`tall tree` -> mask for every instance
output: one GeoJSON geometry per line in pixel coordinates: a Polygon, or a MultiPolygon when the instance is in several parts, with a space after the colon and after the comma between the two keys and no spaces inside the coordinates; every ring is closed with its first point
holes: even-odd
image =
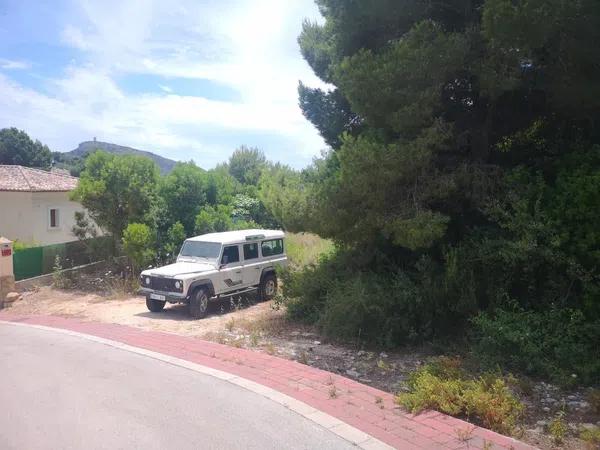
{"type": "Polygon", "coordinates": [[[155,163],[148,158],[130,155],[118,156],[101,151],[97,151],[86,158],[84,171],[82,172],[78,186],[72,193],[72,197],[83,205],[88,211],[91,218],[104,230],[110,233],[118,243],[122,238],[124,231],[129,223],[141,223],[154,227],[156,218],[153,209],[156,199],[156,191],[159,175],[159,170],[155,163]]]}
{"type": "Polygon", "coordinates": [[[52,155],[48,147],[37,140],[35,142],[23,131],[13,128],[5,128],[0,130],[0,164],[21,165],[29,167],[36,167],[46,169],[50,168],[52,161],[52,155]]]}
{"type": "Polygon", "coordinates": [[[192,162],[187,163],[178,163],[171,172],[160,180],[158,192],[165,210],[162,215],[168,227],[178,222],[182,224],[187,235],[191,235],[194,230],[196,216],[207,202],[208,176],[205,171],[198,167],[192,162]]]}
{"type": "Polygon", "coordinates": [[[266,159],[264,153],[260,150],[256,148],[251,148],[244,146],[242,146],[233,152],[229,160],[228,166],[229,172],[237,181],[243,184],[247,184],[257,186],[261,174],[266,165],[266,159]]]}

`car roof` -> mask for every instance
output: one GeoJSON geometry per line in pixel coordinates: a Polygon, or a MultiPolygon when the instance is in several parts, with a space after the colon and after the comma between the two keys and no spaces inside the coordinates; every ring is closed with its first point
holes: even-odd
{"type": "Polygon", "coordinates": [[[256,240],[259,240],[280,238],[284,238],[285,234],[283,231],[279,230],[254,229],[242,230],[205,234],[186,239],[192,241],[214,242],[228,244],[238,243],[247,241],[247,237],[254,236],[262,236],[256,240]]]}

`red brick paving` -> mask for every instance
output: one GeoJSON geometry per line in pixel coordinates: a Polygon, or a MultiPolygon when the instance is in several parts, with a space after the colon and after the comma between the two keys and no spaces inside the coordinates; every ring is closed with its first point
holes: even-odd
{"type": "Polygon", "coordinates": [[[406,413],[395,405],[393,395],[337,375],[295,362],[244,349],[240,349],[194,338],[159,332],[146,331],[122,325],[81,321],[76,319],[50,316],[19,316],[3,310],[0,314],[0,320],[55,327],[88,334],[176,357],[242,377],[272,388],[341,420],[395,448],[404,449],[530,449],[534,448],[524,443],[434,411],[428,411],[418,415],[406,413]],[[457,430],[472,430],[467,441],[459,441],[457,430]],[[336,397],[331,399],[330,392],[335,385],[336,397]]]}

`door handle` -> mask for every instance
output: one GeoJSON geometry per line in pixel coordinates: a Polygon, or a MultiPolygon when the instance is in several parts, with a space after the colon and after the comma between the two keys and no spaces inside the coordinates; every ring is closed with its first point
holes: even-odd
{"type": "Polygon", "coordinates": [[[259,267],[255,267],[256,270],[261,270],[261,268],[259,267]]]}
{"type": "Polygon", "coordinates": [[[239,270],[234,273],[238,274],[241,273],[241,270],[239,270]]]}

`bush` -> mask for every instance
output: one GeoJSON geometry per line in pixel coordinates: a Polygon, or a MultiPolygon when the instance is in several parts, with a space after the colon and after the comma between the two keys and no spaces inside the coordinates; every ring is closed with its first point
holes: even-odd
{"type": "Polygon", "coordinates": [[[321,256],[318,265],[310,265],[297,272],[287,272],[283,274],[283,293],[287,299],[288,313],[294,318],[317,324],[327,336],[349,340],[358,340],[390,347],[414,340],[461,332],[466,318],[472,314],[473,306],[469,301],[460,302],[448,295],[448,290],[453,288],[453,283],[432,282],[432,276],[427,275],[431,268],[423,265],[422,271],[406,272],[383,254],[369,255],[362,252],[337,251],[321,256]]]}
{"type": "Polygon", "coordinates": [[[489,366],[501,365],[508,368],[518,369],[530,374],[548,377],[564,384],[572,384],[576,382],[594,382],[600,378],[600,358],[590,356],[598,353],[597,344],[600,340],[600,321],[588,321],[579,310],[565,309],[551,309],[542,312],[526,311],[520,309],[510,310],[498,309],[495,314],[482,313],[473,320],[475,328],[475,342],[474,349],[481,362],[489,366]]]}
{"type": "Polygon", "coordinates": [[[134,273],[151,262],[156,255],[156,252],[154,248],[154,237],[151,230],[147,225],[138,223],[131,223],[126,228],[123,235],[123,244],[125,253],[130,259],[133,265],[134,273]]]}
{"type": "Polygon", "coordinates": [[[503,379],[493,374],[488,373],[476,379],[468,379],[455,359],[443,358],[427,365],[411,374],[407,383],[409,392],[399,394],[396,399],[398,403],[412,412],[417,413],[426,409],[434,409],[455,416],[463,416],[497,432],[508,434],[513,432],[522,414],[524,407],[514,396],[503,379]]]}

